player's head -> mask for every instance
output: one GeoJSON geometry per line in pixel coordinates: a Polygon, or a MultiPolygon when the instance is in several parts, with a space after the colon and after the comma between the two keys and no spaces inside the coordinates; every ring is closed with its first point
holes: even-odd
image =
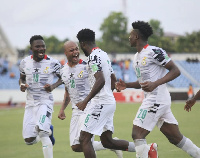
{"type": "Polygon", "coordinates": [[[30,47],[33,53],[33,59],[37,61],[41,61],[44,57],[46,49],[46,47],[43,37],[40,35],[35,35],[31,37],[30,40],[30,47]]]}
{"type": "Polygon", "coordinates": [[[74,42],[72,41],[66,41],[64,44],[64,52],[67,58],[69,66],[74,66],[78,64],[79,60],[79,55],[80,53],[78,45],[74,42]]]}
{"type": "Polygon", "coordinates": [[[88,50],[88,46],[90,46],[94,44],[95,44],[95,32],[89,29],[85,28],[85,29],[80,30],[77,35],[78,41],[79,39],[80,46],[86,56],[89,56],[90,52],[88,50]]]}
{"type": "Polygon", "coordinates": [[[150,37],[153,33],[152,27],[150,26],[148,22],[141,21],[137,21],[132,23],[133,30],[131,32],[129,39],[131,46],[136,46],[136,44],[137,40],[148,41],[149,35],[150,37]]]}

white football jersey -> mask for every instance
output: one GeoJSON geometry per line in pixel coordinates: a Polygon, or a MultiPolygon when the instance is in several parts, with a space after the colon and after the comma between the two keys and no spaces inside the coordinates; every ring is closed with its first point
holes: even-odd
{"type": "Polygon", "coordinates": [[[91,88],[93,87],[96,80],[94,76],[95,73],[101,71],[103,72],[105,80],[105,84],[103,88],[101,89],[99,93],[98,92],[92,100],[101,104],[111,104],[115,103],[115,99],[113,95],[113,93],[111,89],[111,74],[114,73],[112,68],[110,60],[106,52],[103,51],[97,47],[95,48],[94,48],[92,52],[88,57],[88,69],[90,86],[91,88]]]}
{"type": "MultiPolygon", "coordinates": [[[[137,52],[134,57],[134,67],[137,78],[140,84],[146,81],[150,81],[153,82],[163,77],[166,73],[167,72],[165,67],[164,66],[171,60],[168,56],[166,52],[162,49],[158,47],[147,45],[142,49],[143,50],[139,53],[137,52]]],[[[162,103],[170,100],[170,95],[166,86],[166,84],[163,84],[159,86],[151,92],[144,92],[145,96],[144,102],[145,101],[155,102],[158,103],[162,103]]]]}
{"type": "Polygon", "coordinates": [[[46,55],[45,56],[43,60],[39,62],[37,62],[34,60],[32,55],[25,58],[20,62],[19,69],[21,74],[26,75],[26,82],[29,86],[27,89],[26,106],[35,106],[39,105],[40,102],[44,100],[48,100],[53,102],[53,97],[52,93],[48,92],[45,91],[44,86],[46,84],[53,84],[53,81],[55,74],[60,74],[60,71],[61,65],[58,60],[56,60],[46,55]]]}
{"type": "Polygon", "coordinates": [[[73,110],[74,109],[78,109],[79,108],[75,105],[79,102],[82,101],[86,98],[90,91],[90,87],[89,85],[87,67],[87,63],[83,61],[80,58],[79,64],[73,67],[68,66],[68,64],[65,64],[63,68],[61,70],[61,77],[64,84],[68,91],[72,105],[73,110]]]}

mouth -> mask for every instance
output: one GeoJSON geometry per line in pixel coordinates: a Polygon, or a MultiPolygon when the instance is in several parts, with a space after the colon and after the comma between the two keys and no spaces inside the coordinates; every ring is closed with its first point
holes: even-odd
{"type": "Polygon", "coordinates": [[[45,53],[43,52],[38,52],[38,57],[43,58],[45,53]]]}
{"type": "Polygon", "coordinates": [[[74,54],[76,55],[73,55],[73,60],[77,61],[79,59],[79,55],[78,54],[74,54]]]}

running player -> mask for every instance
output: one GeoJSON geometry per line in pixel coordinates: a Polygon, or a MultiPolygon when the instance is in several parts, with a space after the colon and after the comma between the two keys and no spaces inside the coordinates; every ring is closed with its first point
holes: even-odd
{"type": "Polygon", "coordinates": [[[195,158],[200,158],[200,150],[192,141],[181,134],[178,127],[178,123],[171,111],[171,98],[168,90],[165,83],[166,83],[174,79],[180,75],[180,71],[170,58],[168,56],[164,50],[158,47],[148,45],[148,37],[153,34],[153,30],[149,24],[143,21],[138,21],[132,23],[133,30],[131,31],[129,39],[131,47],[136,47],[137,51],[134,57],[134,66],[136,74],[138,79],[136,82],[126,83],[124,81],[120,80],[116,85],[117,90],[120,91],[126,88],[141,88],[144,92],[145,97],[139,109],[133,122],[132,137],[135,143],[136,155],[137,158],[147,158],[148,156],[149,147],[146,142],[146,137],[153,129],[157,125],[161,132],[168,138],[169,142],[175,145],[180,148],[186,152],[191,156],[195,158]],[[170,71],[166,73],[166,69],[170,71]]]}
{"type": "Polygon", "coordinates": [[[86,158],[96,158],[95,153],[93,148],[91,138],[92,140],[93,135],[99,135],[102,143],[105,148],[119,150],[135,152],[135,146],[133,142],[129,142],[124,140],[118,140],[111,138],[114,131],[113,121],[114,113],[116,108],[116,104],[114,96],[112,91],[115,87],[116,80],[111,64],[110,60],[106,52],[103,51],[95,45],[95,32],[89,29],[83,29],[78,32],[77,37],[79,41],[81,48],[86,56],[88,57],[88,67],[89,79],[91,90],[84,100],[76,104],[76,105],[80,110],[84,111],[85,108],[87,108],[86,112],[86,116],[84,121],[84,125],[81,129],[80,138],[80,142],[83,151],[86,158]],[[89,106],[87,104],[90,102],[89,106]]]}
{"type": "MultiPolygon", "coordinates": [[[[59,119],[63,120],[66,118],[64,110],[65,110],[71,100],[72,106],[72,114],[70,126],[70,145],[73,151],[78,152],[82,152],[82,148],[81,148],[79,140],[80,134],[80,130],[83,125],[85,116],[83,112],[87,110],[86,109],[83,111],[78,109],[77,105],[75,104],[83,100],[89,94],[90,90],[89,82],[88,80],[87,63],[80,59],[79,58],[79,54],[80,54],[78,45],[74,42],[70,41],[66,41],[64,45],[64,49],[66,57],[67,57],[68,63],[64,65],[64,66],[61,70],[61,76],[62,80],[65,85],[65,93],[63,102],[59,112],[58,117],[59,119]]],[[[97,141],[94,141],[93,144],[95,151],[107,149],[102,146],[101,142],[97,141]]],[[[115,150],[113,151],[117,154],[118,158],[122,158],[123,153],[119,150],[115,150]]]]}
{"type": "Polygon", "coordinates": [[[51,124],[54,100],[53,102],[53,96],[50,92],[55,88],[61,83],[60,74],[60,69],[61,65],[58,61],[46,55],[45,54],[46,47],[42,36],[38,35],[33,35],[30,40],[30,47],[33,53],[34,54],[27,57],[22,60],[19,67],[20,71],[20,77],[19,82],[21,91],[24,92],[27,90],[27,94],[25,110],[23,124],[23,137],[27,145],[31,145],[37,143],[40,139],[42,143],[44,158],[53,158],[53,146],[55,142],[53,135],[53,127],[51,124]],[[54,74],[59,77],[58,81],[52,85],[53,80],[54,78],[54,74]]]}

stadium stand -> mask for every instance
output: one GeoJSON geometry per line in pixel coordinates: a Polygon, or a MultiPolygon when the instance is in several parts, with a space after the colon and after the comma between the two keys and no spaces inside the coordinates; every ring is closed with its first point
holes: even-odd
{"type": "MultiPolygon", "coordinates": [[[[192,84],[193,87],[199,87],[200,85],[200,76],[199,78],[200,70],[200,62],[189,62],[185,60],[177,60],[175,62],[181,71],[181,75],[177,78],[174,80],[169,82],[167,85],[172,88],[186,88],[190,85],[188,84],[192,84]]],[[[122,63],[121,61],[119,62],[113,61],[112,64],[113,69],[116,75],[117,80],[121,79],[126,81],[127,82],[131,82],[137,80],[137,78],[134,71],[132,66],[134,62],[130,61],[129,62],[128,67],[125,63],[125,59],[122,63]]],[[[19,89],[18,81],[20,75],[18,65],[11,65],[13,66],[9,68],[7,73],[3,75],[0,75],[0,80],[1,84],[0,85],[0,89],[19,89]]],[[[60,88],[64,88],[64,85],[62,85],[58,87],[60,88]]],[[[55,76],[54,82],[58,81],[57,80],[57,78],[55,76]]]]}

